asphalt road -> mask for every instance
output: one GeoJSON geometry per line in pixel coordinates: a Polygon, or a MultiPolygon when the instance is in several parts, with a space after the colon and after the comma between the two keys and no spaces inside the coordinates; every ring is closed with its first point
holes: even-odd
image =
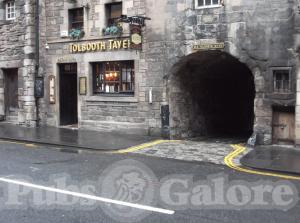
{"type": "MultiPolygon", "coordinates": [[[[211,185],[212,181],[206,182],[208,176],[217,180],[224,176],[228,176],[229,180],[233,185],[239,179],[239,184],[248,186],[264,184],[268,182],[271,186],[279,183],[280,179],[236,172],[224,166],[205,163],[186,162],[133,155],[91,154],[79,154],[65,153],[43,147],[35,147],[12,143],[0,142],[0,223],[43,223],[58,222],[62,223],[113,222],[173,222],[234,223],[247,222],[298,223],[300,218],[300,207],[299,203],[294,204],[289,210],[276,209],[267,205],[270,210],[265,210],[260,206],[229,206],[236,201],[231,199],[232,203],[228,203],[228,199],[218,207],[209,203],[209,197],[204,196],[210,193],[208,187],[212,188],[212,194],[219,189],[211,185]],[[188,178],[194,182],[201,180],[205,192],[201,194],[201,189],[197,188],[192,185],[185,184],[188,178]],[[131,207],[132,204],[141,206],[131,207]],[[174,187],[168,187],[171,183],[174,187]],[[198,200],[202,201],[201,205],[198,200]]],[[[284,182],[294,190],[294,198],[299,197],[296,193],[300,188],[299,181],[284,182]]],[[[243,196],[242,190],[235,196],[242,201],[247,201],[247,192],[243,196]]]]}

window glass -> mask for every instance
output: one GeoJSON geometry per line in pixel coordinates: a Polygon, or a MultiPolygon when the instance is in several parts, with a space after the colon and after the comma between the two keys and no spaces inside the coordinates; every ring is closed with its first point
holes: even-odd
{"type": "Polygon", "coordinates": [[[106,6],[107,18],[107,22],[108,26],[111,25],[115,24],[115,21],[116,19],[121,17],[122,13],[122,2],[118,3],[116,3],[108,4],[106,6]]]}
{"type": "Polygon", "coordinates": [[[6,4],[6,18],[7,20],[11,20],[15,19],[16,15],[15,10],[15,1],[8,1],[6,4]]]}
{"type": "Polygon", "coordinates": [[[220,0],[196,0],[197,5],[195,6],[198,7],[204,7],[208,6],[207,7],[211,6],[215,6],[220,5],[220,0]]]}
{"type": "Polygon", "coordinates": [[[69,16],[70,26],[70,30],[74,29],[78,29],[83,30],[84,22],[84,12],[83,8],[76,8],[78,9],[73,9],[69,10],[69,16]]]}
{"type": "Polygon", "coordinates": [[[94,94],[105,93],[118,93],[133,94],[135,89],[134,83],[135,79],[134,62],[132,61],[116,61],[112,62],[107,62],[93,63],[93,74],[94,90],[94,94]]]}
{"type": "Polygon", "coordinates": [[[289,70],[274,70],[273,73],[273,79],[274,83],[273,88],[274,86],[274,92],[281,93],[289,92],[290,90],[290,74],[289,70]]]}

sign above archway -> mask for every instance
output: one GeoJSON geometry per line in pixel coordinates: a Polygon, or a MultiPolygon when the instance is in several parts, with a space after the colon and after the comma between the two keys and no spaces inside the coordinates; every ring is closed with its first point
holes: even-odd
{"type": "Polygon", "coordinates": [[[224,49],[225,47],[225,43],[223,42],[217,42],[219,43],[215,42],[217,43],[198,43],[193,45],[193,49],[194,51],[205,50],[217,50],[224,49]]]}

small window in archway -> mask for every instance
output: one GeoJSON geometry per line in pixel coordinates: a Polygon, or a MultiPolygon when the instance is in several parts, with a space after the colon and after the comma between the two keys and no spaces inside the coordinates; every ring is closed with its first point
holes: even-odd
{"type": "Polygon", "coordinates": [[[289,93],[291,90],[290,73],[290,69],[273,69],[273,91],[276,93],[289,93]]]}

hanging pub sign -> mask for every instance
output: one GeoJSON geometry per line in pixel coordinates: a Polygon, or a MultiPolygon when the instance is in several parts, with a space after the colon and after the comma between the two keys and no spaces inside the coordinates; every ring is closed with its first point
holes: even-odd
{"type": "Polygon", "coordinates": [[[130,24],[130,48],[136,50],[142,50],[142,33],[141,26],[137,25],[130,24]]]}

